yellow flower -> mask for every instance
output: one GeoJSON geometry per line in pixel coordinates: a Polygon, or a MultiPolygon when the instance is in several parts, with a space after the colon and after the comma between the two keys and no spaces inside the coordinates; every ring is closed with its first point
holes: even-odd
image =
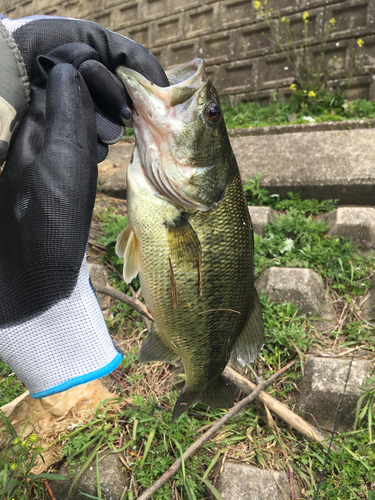
{"type": "Polygon", "coordinates": [[[314,91],[309,91],[308,96],[309,97],[315,97],[316,95],[314,91]]]}
{"type": "Polygon", "coordinates": [[[285,23],[286,19],[286,18],[284,15],[281,19],[281,22],[285,23]]]}
{"type": "Polygon", "coordinates": [[[333,27],[336,23],[336,22],[335,18],[331,18],[329,21],[329,22],[333,27]]]}
{"type": "Polygon", "coordinates": [[[308,12],[304,12],[302,15],[302,19],[305,21],[307,21],[308,16],[309,18],[309,14],[308,12]]]}
{"type": "Polygon", "coordinates": [[[259,9],[261,6],[261,4],[259,0],[255,0],[253,6],[254,4],[254,8],[257,10],[259,10],[259,9]]]}
{"type": "Polygon", "coordinates": [[[13,442],[14,445],[16,445],[20,443],[20,439],[18,438],[16,438],[13,442]]]}
{"type": "Polygon", "coordinates": [[[362,39],[358,39],[356,43],[357,43],[357,44],[360,48],[364,45],[364,41],[362,39]]]}
{"type": "Polygon", "coordinates": [[[296,89],[296,83],[295,85],[294,83],[290,85],[290,89],[293,91],[297,90],[296,89]]]}
{"type": "Polygon", "coordinates": [[[10,469],[12,470],[16,470],[17,468],[17,463],[13,463],[10,465],[10,469]]]}

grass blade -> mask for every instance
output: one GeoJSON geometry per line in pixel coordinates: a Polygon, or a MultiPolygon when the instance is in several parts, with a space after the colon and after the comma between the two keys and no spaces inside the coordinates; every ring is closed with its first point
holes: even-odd
{"type": "Polygon", "coordinates": [[[204,477],[201,478],[201,480],[210,490],[216,499],[217,500],[223,500],[223,498],[220,494],[218,490],[204,477]]]}
{"type": "Polygon", "coordinates": [[[141,471],[143,467],[145,461],[154,437],[156,430],[157,429],[152,429],[149,434],[144,453],[141,462],[140,467],[141,471]]]}
{"type": "Polygon", "coordinates": [[[217,462],[221,454],[225,452],[228,449],[226,448],[219,450],[214,457],[208,467],[203,476],[203,478],[207,478],[208,475],[214,466],[217,462]]]}
{"type": "Polygon", "coordinates": [[[73,481],[69,491],[68,496],[69,496],[77,484],[80,477],[94,458],[105,437],[105,433],[104,432],[98,443],[93,450],[85,462],[80,469],[80,470],[76,475],[73,481]]]}

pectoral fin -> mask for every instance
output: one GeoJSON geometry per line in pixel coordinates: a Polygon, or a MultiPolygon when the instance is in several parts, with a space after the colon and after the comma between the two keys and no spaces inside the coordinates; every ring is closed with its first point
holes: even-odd
{"type": "Polygon", "coordinates": [[[171,258],[173,262],[180,262],[186,260],[190,262],[196,262],[198,268],[199,259],[201,254],[201,247],[198,236],[192,227],[187,218],[182,212],[173,222],[166,222],[167,232],[167,237],[171,258]]]}
{"type": "Polygon", "coordinates": [[[126,283],[130,283],[137,275],[139,271],[138,260],[137,242],[134,230],[131,230],[129,226],[126,226],[120,233],[117,238],[115,250],[117,255],[121,258],[124,258],[123,276],[126,283]]]}
{"type": "Polygon", "coordinates": [[[264,333],[264,329],[262,311],[258,296],[256,290],[254,289],[255,296],[253,308],[248,319],[248,320],[234,345],[233,354],[239,365],[244,366],[253,362],[256,358],[263,344],[264,333]]]}
{"type": "Polygon", "coordinates": [[[139,352],[138,357],[138,361],[142,362],[159,361],[167,362],[176,360],[180,357],[176,354],[167,346],[163,342],[156,332],[155,324],[153,324],[151,328],[150,332],[148,336],[144,342],[139,352]]]}

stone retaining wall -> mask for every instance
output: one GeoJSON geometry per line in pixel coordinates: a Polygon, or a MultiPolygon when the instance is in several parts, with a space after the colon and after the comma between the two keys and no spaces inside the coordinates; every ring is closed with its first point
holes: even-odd
{"type": "MultiPolygon", "coordinates": [[[[12,18],[39,13],[89,19],[142,43],[157,57],[166,69],[186,62],[197,56],[205,58],[207,71],[220,93],[231,95],[233,102],[258,98],[268,100],[276,88],[280,96],[288,95],[290,85],[293,81],[290,65],[283,54],[277,51],[262,32],[269,33],[267,25],[261,20],[251,0],[82,0],[0,0],[0,11],[12,18]]],[[[359,37],[364,40],[362,67],[353,80],[348,96],[375,99],[375,80],[372,76],[372,69],[375,64],[375,35],[374,26],[375,0],[269,0],[268,5],[288,18],[295,31],[303,38],[301,12],[309,11],[309,36],[313,40],[312,58],[322,50],[323,28],[333,16],[336,21],[326,47],[326,64],[336,56],[335,63],[337,72],[331,76],[336,79],[339,74],[348,74],[351,54],[359,37]]]]}

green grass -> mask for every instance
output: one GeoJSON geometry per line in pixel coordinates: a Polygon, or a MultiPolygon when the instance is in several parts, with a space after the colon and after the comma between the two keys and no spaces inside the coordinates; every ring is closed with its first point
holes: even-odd
{"type": "Polygon", "coordinates": [[[250,205],[261,206],[268,206],[279,212],[274,221],[265,227],[265,237],[255,235],[255,273],[257,277],[266,268],[276,266],[310,268],[315,270],[325,281],[327,285],[341,295],[353,296],[365,294],[371,286],[370,280],[366,279],[371,273],[373,268],[374,252],[359,254],[355,246],[347,240],[337,237],[328,237],[327,233],[329,228],[323,219],[316,219],[317,216],[335,209],[338,200],[327,200],[320,202],[316,200],[302,200],[298,194],[289,193],[286,199],[280,200],[278,196],[273,196],[264,188],[259,185],[262,176],[258,175],[244,185],[246,199],[250,205]]]}
{"type": "MultiPolygon", "coordinates": [[[[285,200],[275,196],[260,186],[261,176],[257,176],[245,185],[246,197],[250,205],[269,206],[280,214],[275,221],[265,228],[265,238],[255,235],[255,268],[257,274],[271,266],[308,267],[318,271],[328,288],[343,300],[351,312],[341,329],[332,333],[317,334],[308,318],[298,315],[297,307],[289,303],[277,305],[260,293],[265,325],[265,344],[253,367],[266,378],[293,359],[297,363],[267,392],[289,405],[290,396],[302,374],[302,358],[312,350],[330,348],[336,336],[341,349],[360,344],[375,351],[374,330],[355,316],[357,298],[369,289],[368,275],[372,272],[374,255],[359,254],[351,243],[343,239],[327,237],[327,225],[315,218],[334,209],[338,201],[301,200],[299,196],[290,194],[285,200]]],[[[80,467],[80,474],[89,466],[95,466],[101,445],[105,445],[116,453],[133,480],[132,491],[125,495],[124,500],[135,498],[136,494],[163,474],[181,454],[200,434],[205,427],[217,421],[225,412],[198,404],[171,425],[171,412],[179,391],[150,391],[148,374],[152,368],[160,381],[168,369],[162,364],[139,364],[137,360],[139,345],[135,343],[130,346],[119,369],[130,392],[119,385],[118,392],[128,399],[126,406],[115,414],[102,404],[87,422],[68,431],[60,440],[64,443],[63,454],[71,469],[80,467]]],[[[154,500],[168,500],[177,493],[180,498],[201,500],[207,497],[207,480],[213,485],[220,460],[226,452],[227,459],[238,460],[261,467],[287,470],[292,467],[295,476],[303,485],[305,499],[314,497],[325,457],[325,450],[307,441],[275,416],[276,430],[270,428],[263,405],[257,402],[240,412],[220,430],[213,440],[200,449],[169,482],[153,496],[154,500]]],[[[364,388],[357,412],[356,431],[335,438],[338,449],[330,454],[319,498],[338,500],[371,499],[370,485],[375,481],[374,421],[375,395],[373,387],[369,385],[364,388]]],[[[108,248],[103,260],[110,274],[111,285],[130,295],[130,289],[120,280],[118,272],[122,273],[122,262],[114,252],[116,238],[127,222],[126,218],[118,215],[112,210],[103,210],[96,214],[101,218],[105,234],[100,243],[108,248]]],[[[145,326],[136,313],[118,301],[112,308],[112,318],[107,320],[110,330],[137,339],[145,326]]],[[[4,363],[0,363],[1,396],[3,404],[13,399],[24,389],[4,363]]],[[[0,472],[9,460],[0,450],[0,472]]],[[[133,288],[137,289],[139,282],[133,282],[133,288]]]]}
{"type": "MultiPolygon", "coordinates": [[[[296,124],[308,122],[302,117],[307,115],[298,111],[298,107],[293,102],[276,101],[266,106],[262,106],[259,102],[239,103],[233,107],[224,102],[222,106],[223,108],[226,125],[228,129],[271,126],[296,124]]],[[[308,116],[314,118],[315,122],[338,121],[368,118],[375,118],[375,103],[361,99],[357,99],[353,101],[344,101],[343,105],[326,109],[318,105],[307,113],[308,116]]]]}
{"type": "Polygon", "coordinates": [[[17,379],[10,368],[7,364],[0,360],[0,407],[12,401],[26,390],[25,386],[17,379]]]}

